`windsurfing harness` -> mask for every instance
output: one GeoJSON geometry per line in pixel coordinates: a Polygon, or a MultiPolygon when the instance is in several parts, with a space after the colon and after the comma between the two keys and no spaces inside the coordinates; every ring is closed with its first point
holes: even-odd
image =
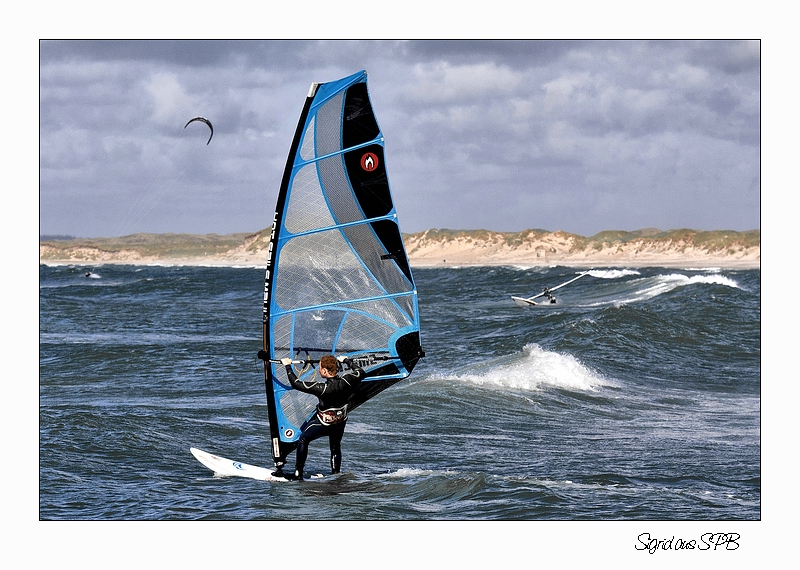
{"type": "MultiPolygon", "coordinates": [[[[366,72],[361,72],[330,83],[311,84],[290,149],[273,218],[265,280],[263,316],[263,349],[269,356],[264,362],[265,380],[273,458],[279,467],[296,445],[302,424],[315,413],[317,398],[293,386],[279,359],[288,358],[314,363],[325,354],[349,356],[364,369],[364,377],[350,400],[349,411],[410,374],[424,353],[421,347],[417,293],[389,187],[384,141],[369,98],[366,72]]],[[[301,383],[316,372],[310,369],[299,374],[301,383]]]]}
{"type": "Polygon", "coordinates": [[[309,384],[298,379],[290,364],[285,369],[291,385],[296,390],[315,395],[319,401],[316,408],[316,416],[323,425],[329,425],[341,422],[347,418],[348,406],[353,395],[364,377],[364,371],[357,367],[351,372],[341,376],[337,375],[322,382],[313,382],[309,384]]]}

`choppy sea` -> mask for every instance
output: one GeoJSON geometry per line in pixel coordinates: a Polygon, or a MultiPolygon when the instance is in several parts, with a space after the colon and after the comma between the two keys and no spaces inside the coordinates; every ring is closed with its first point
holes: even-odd
{"type": "MultiPolygon", "coordinates": [[[[216,477],[188,452],[191,446],[247,463],[271,467],[263,373],[255,356],[260,347],[263,268],[40,265],[39,306],[39,521],[317,521],[284,527],[335,540],[350,541],[356,528],[325,525],[327,521],[385,521],[373,531],[382,536],[398,528],[387,521],[629,521],[623,547],[647,558],[653,539],[694,540],[699,553],[704,533],[741,533],[747,522],[761,520],[761,274],[759,270],[643,268],[598,269],[556,292],[557,305],[517,307],[509,296],[530,296],[577,276],[576,268],[479,267],[415,269],[426,355],[411,377],[359,407],[350,417],[343,442],[343,474],[295,484],[216,477]],[[695,521],[704,525],[685,532],[653,532],[649,523],[695,521]]],[[[328,443],[318,439],[311,446],[306,472],[328,473],[328,443]]],[[[296,544],[281,542],[282,555],[265,554],[265,560],[300,564],[296,544]]],[[[513,530],[507,542],[493,537],[495,556],[523,546],[513,530]]],[[[521,531],[529,542],[562,531],[539,525],[521,531]]],[[[439,527],[431,522],[418,533],[431,542],[439,527]]],[[[279,548],[264,526],[263,549],[279,548]]],[[[464,552],[480,548],[468,537],[464,552]]],[[[475,526],[461,527],[470,538],[475,526]]]]}

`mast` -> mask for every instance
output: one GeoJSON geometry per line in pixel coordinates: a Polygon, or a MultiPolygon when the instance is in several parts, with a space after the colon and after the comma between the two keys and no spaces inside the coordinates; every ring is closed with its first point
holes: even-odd
{"type": "MultiPolygon", "coordinates": [[[[264,291],[262,327],[263,327],[263,351],[270,351],[270,329],[268,325],[270,316],[270,296],[273,286],[277,257],[277,243],[278,233],[288,193],[289,185],[296,154],[302,137],[305,124],[319,84],[312,83],[299,119],[287,159],[274,213],[269,245],[264,291]]],[[[282,445],[279,435],[279,429],[274,394],[271,363],[264,361],[265,386],[273,459],[277,466],[282,466],[286,455],[293,450],[294,446],[282,445]]]]}

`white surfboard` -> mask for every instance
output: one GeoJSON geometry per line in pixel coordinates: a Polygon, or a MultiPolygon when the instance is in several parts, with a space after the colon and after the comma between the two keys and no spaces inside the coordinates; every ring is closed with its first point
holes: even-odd
{"type": "Polygon", "coordinates": [[[517,305],[522,306],[526,306],[537,305],[540,303],[537,303],[529,298],[523,298],[515,296],[511,296],[511,298],[517,305]]]}
{"type": "MultiPolygon", "coordinates": [[[[222,476],[235,476],[267,481],[285,482],[288,480],[281,477],[276,477],[272,475],[272,470],[232,460],[209,453],[196,448],[190,448],[191,453],[195,456],[196,459],[215,473],[222,476]]],[[[322,477],[322,475],[315,475],[314,478],[322,477]]]]}

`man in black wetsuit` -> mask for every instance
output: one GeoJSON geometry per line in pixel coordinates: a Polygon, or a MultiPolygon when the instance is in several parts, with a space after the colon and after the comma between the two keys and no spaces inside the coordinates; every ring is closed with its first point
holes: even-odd
{"type": "Polygon", "coordinates": [[[280,361],[285,367],[290,383],[294,389],[315,395],[319,400],[315,415],[303,424],[297,446],[295,470],[293,474],[283,473],[281,469],[272,474],[294,480],[302,480],[309,442],[324,436],[328,436],[331,455],[331,469],[334,474],[340,472],[341,460],[341,442],[345,428],[350,398],[355,392],[364,377],[364,372],[361,368],[353,366],[349,358],[342,357],[336,358],[329,355],[322,357],[319,363],[319,374],[326,380],[322,382],[315,381],[310,383],[298,380],[293,368],[291,359],[285,358],[280,361]],[[338,362],[344,362],[352,371],[338,376],[338,362]]]}

